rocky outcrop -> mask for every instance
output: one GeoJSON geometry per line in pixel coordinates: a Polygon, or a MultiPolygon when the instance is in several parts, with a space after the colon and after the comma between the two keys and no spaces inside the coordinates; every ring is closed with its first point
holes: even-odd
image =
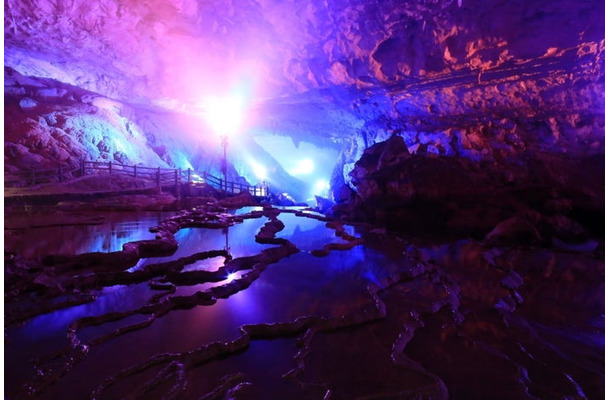
{"type": "Polygon", "coordinates": [[[543,0],[510,2],[475,0],[433,0],[368,2],[353,4],[346,0],[330,3],[319,1],[277,3],[264,0],[247,2],[239,0],[206,3],[178,0],[127,4],[114,0],[105,0],[94,5],[82,0],[59,5],[45,0],[35,4],[28,2],[8,2],[5,14],[5,64],[24,74],[57,79],[113,98],[150,100],[168,105],[195,102],[202,92],[226,89],[240,81],[256,89],[267,97],[304,92],[316,88],[355,86],[360,88],[389,87],[394,89],[421,77],[438,78],[459,70],[462,75],[470,71],[481,81],[487,72],[502,66],[516,67],[532,59],[561,61],[567,50],[599,55],[599,45],[604,36],[604,20],[598,3],[565,0],[551,4],[543,0]]]}
{"type": "MultiPolygon", "coordinates": [[[[6,172],[15,172],[34,169],[48,169],[60,166],[79,165],[80,160],[107,161],[132,165],[140,163],[151,166],[167,167],[171,165],[181,165],[184,161],[177,155],[186,150],[176,147],[168,154],[159,151],[159,137],[162,129],[149,130],[147,126],[138,124],[134,109],[123,103],[74,87],[67,86],[55,81],[25,77],[10,69],[5,69],[5,102],[4,109],[6,118],[4,148],[6,172]],[[32,104],[24,105],[24,100],[32,100],[32,104]]],[[[157,124],[164,118],[156,116],[157,124]]]]}
{"type": "MultiPolygon", "coordinates": [[[[560,0],[552,3],[542,0],[493,1],[479,0],[443,0],[332,2],[313,0],[305,2],[242,1],[237,0],[202,3],[190,0],[133,3],[105,0],[92,5],[82,0],[58,4],[44,0],[40,2],[7,2],[5,13],[5,115],[5,164],[8,171],[84,158],[218,170],[219,145],[216,136],[200,119],[217,96],[238,91],[247,98],[248,108],[242,133],[249,135],[265,132],[343,148],[332,181],[334,202],[345,202],[345,184],[366,202],[375,197],[377,178],[366,178],[365,160],[351,173],[368,148],[397,134],[411,154],[416,156],[381,168],[389,175],[382,184],[387,203],[396,195],[400,200],[410,184],[433,190],[431,184],[403,182],[406,175],[433,176],[442,181],[433,197],[452,196],[470,186],[475,189],[506,186],[508,191],[530,185],[552,188],[560,193],[546,198],[557,203],[564,197],[576,203],[573,209],[599,209],[598,176],[570,172],[573,168],[597,172],[605,141],[604,100],[604,64],[605,46],[603,8],[599,1],[560,0]],[[581,179],[594,192],[579,189],[581,179]],[[428,157],[440,156],[434,163],[428,157]]],[[[484,215],[485,227],[511,217],[513,212],[504,213],[492,204],[472,209],[473,215],[484,215]]],[[[282,179],[298,190],[298,182],[282,179]]]]}
{"type": "Polygon", "coordinates": [[[550,243],[552,238],[570,241],[584,240],[590,233],[601,234],[603,230],[604,194],[602,157],[592,157],[579,160],[553,154],[525,154],[519,159],[493,163],[477,163],[465,158],[411,154],[400,136],[395,135],[386,141],[374,145],[367,149],[350,174],[354,190],[345,187],[334,209],[335,214],[350,219],[363,220],[400,231],[474,235],[480,237],[487,235],[487,239],[537,244],[550,243]]]}

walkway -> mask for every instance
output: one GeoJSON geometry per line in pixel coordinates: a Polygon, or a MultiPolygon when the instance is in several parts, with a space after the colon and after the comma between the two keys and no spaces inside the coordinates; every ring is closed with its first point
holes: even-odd
{"type": "Polygon", "coordinates": [[[26,172],[10,174],[5,173],[4,182],[5,187],[27,187],[47,183],[61,183],[81,176],[99,174],[119,174],[149,181],[159,187],[177,187],[182,184],[196,186],[203,186],[207,185],[223,192],[231,194],[237,194],[246,191],[256,197],[263,198],[269,196],[269,187],[264,185],[255,186],[221,179],[205,171],[201,172],[189,169],[176,169],[148,167],[139,165],[127,165],[109,162],[83,161],[77,166],[61,167],[44,170],[33,170],[26,172]]]}

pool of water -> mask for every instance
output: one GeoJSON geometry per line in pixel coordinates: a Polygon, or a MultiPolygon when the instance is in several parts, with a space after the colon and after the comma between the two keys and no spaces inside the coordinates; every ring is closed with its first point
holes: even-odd
{"type": "MultiPolygon", "coordinates": [[[[152,289],[148,281],[130,285],[110,285],[96,292],[94,301],[35,316],[21,325],[5,327],[5,389],[7,399],[24,398],[23,386],[32,384],[43,389],[36,399],[88,398],[98,385],[131,367],[138,370],[113,381],[99,398],[122,398],[139,393],[144,398],[162,398],[179,386],[184,398],[195,399],[214,392],[223,393],[240,386],[238,399],[282,398],[307,399],[332,395],[337,398],[368,396],[404,397],[406,393],[436,398],[472,398],[505,385],[506,392],[495,393],[497,398],[527,398],[528,389],[539,395],[578,396],[579,391],[591,399],[603,392],[603,279],[603,263],[586,255],[557,253],[547,250],[519,250],[488,248],[470,240],[418,247],[395,237],[344,227],[350,235],[364,238],[364,243],[345,250],[333,250],[322,258],[314,253],[328,244],[346,242],[324,222],[284,211],[278,217],[286,226],[276,235],[293,243],[299,250],[267,265],[249,286],[213,303],[175,307],[154,317],[159,308],[142,311],[144,306],[188,296],[242,280],[252,271],[244,270],[219,282],[201,282],[175,287],[175,291],[152,289]],[[117,315],[102,324],[85,327],[76,332],[85,345],[103,337],[101,343],[89,346],[88,353],[49,386],[42,385],[37,365],[46,376],[71,362],[61,359],[43,360],[66,349],[68,326],[84,317],[117,315]],[[270,333],[275,326],[289,326],[303,320],[314,321],[309,328],[273,333],[227,353],[190,365],[191,359],[212,345],[225,350],[245,337],[243,326],[254,326],[270,333]],[[466,379],[469,370],[484,381],[466,379]],[[152,359],[167,361],[145,364],[152,359]]],[[[69,254],[116,251],[127,241],[153,238],[148,229],[173,213],[149,213],[116,216],[109,214],[100,225],[48,226],[23,230],[34,240],[30,246],[11,239],[4,249],[33,258],[57,252],[69,254]]],[[[278,246],[256,243],[255,236],[268,219],[260,216],[222,229],[184,228],[174,234],[180,246],[172,256],[144,258],[131,271],[210,250],[227,250],[234,259],[257,256],[260,252],[278,246]]],[[[212,257],[185,265],[181,272],[216,271],[225,265],[225,257],[212,257]]],[[[236,214],[244,214],[259,208],[236,210],[236,214]]]]}
{"type": "Polygon", "coordinates": [[[133,241],[154,239],[155,235],[149,231],[149,228],[156,226],[164,219],[176,213],[172,212],[149,212],[131,213],[119,212],[73,214],[50,211],[48,214],[28,216],[8,216],[5,220],[5,251],[16,253],[28,260],[51,254],[61,254],[70,255],[94,252],[108,253],[122,250],[123,244],[133,241]]]}

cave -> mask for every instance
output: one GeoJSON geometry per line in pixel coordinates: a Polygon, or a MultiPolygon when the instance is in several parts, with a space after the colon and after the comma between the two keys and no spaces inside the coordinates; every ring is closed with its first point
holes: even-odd
{"type": "Polygon", "coordinates": [[[4,10],[4,399],[601,399],[605,391],[605,37],[604,2],[597,0],[286,0],[100,0],[5,1],[4,10]]]}

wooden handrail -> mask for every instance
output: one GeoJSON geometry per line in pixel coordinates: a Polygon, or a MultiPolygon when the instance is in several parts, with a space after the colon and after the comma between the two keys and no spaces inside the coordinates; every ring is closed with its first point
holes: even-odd
{"type": "Polygon", "coordinates": [[[71,165],[59,167],[54,169],[34,170],[11,174],[5,172],[5,186],[10,187],[12,182],[18,186],[31,186],[42,183],[59,182],[78,176],[83,176],[92,171],[103,172],[110,174],[121,174],[154,181],[158,185],[168,186],[184,183],[196,183],[200,180],[217,189],[230,193],[238,193],[246,190],[254,196],[263,197],[269,196],[268,186],[254,185],[249,185],[237,182],[227,181],[210,174],[206,171],[201,172],[189,169],[184,170],[178,169],[129,165],[100,161],[88,161],[82,160],[78,166],[71,165]]]}

